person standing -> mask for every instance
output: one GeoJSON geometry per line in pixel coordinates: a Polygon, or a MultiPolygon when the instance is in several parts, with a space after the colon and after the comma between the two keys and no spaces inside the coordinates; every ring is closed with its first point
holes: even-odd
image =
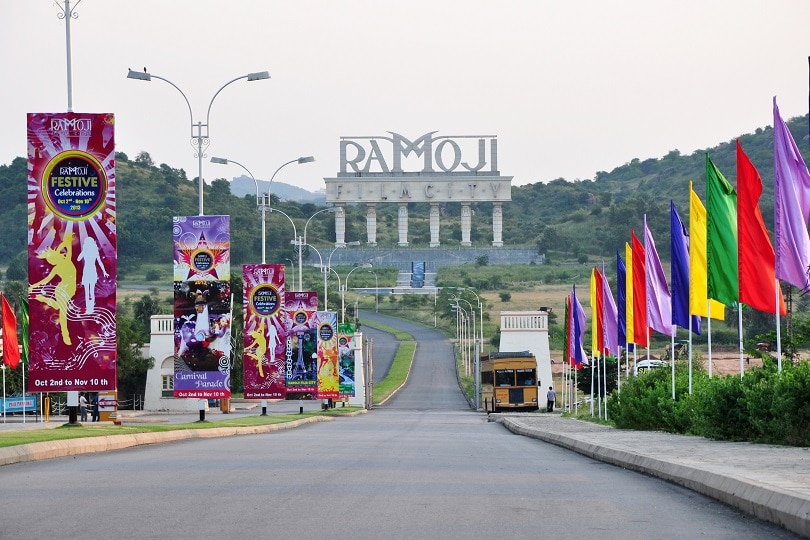
{"type": "Polygon", "coordinates": [[[92,422],[98,422],[100,417],[99,410],[99,398],[98,393],[95,393],[91,399],[92,409],[92,422]]]}
{"type": "Polygon", "coordinates": [[[547,412],[551,413],[554,409],[554,406],[556,397],[556,393],[552,386],[549,386],[549,389],[547,393],[547,412]]]}
{"type": "Polygon", "coordinates": [[[84,393],[81,393],[79,397],[80,415],[80,422],[86,422],[88,419],[87,411],[87,407],[88,403],[84,393]]]}

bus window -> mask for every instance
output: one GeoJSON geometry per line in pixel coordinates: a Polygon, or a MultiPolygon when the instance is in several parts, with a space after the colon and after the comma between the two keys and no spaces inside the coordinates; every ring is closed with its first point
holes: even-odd
{"type": "Polygon", "coordinates": [[[517,371],[517,384],[524,386],[532,386],[536,385],[536,373],[534,369],[522,369],[518,368],[517,371]]]}
{"type": "Polygon", "coordinates": [[[514,370],[509,369],[507,370],[495,370],[495,386],[513,386],[515,381],[514,376],[514,370]]]}

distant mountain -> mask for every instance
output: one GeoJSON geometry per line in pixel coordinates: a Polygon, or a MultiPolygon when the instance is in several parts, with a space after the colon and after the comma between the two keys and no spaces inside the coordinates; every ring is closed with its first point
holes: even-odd
{"type": "MultiPolygon", "coordinates": [[[[274,181],[272,185],[272,195],[278,196],[280,200],[302,203],[325,204],[325,190],[320,190],[316,192],[311,192],[300,187],[280,182],[274,181]]],[[[256,194],[256,185],[250,177],[243,175],[238,177],[234,177],[231,183],[231,193],[238,197],[242,197],[256,194]]],[[[260,195],[266,193],[270,185],[270,181],[257,180],[260,195]]]]}

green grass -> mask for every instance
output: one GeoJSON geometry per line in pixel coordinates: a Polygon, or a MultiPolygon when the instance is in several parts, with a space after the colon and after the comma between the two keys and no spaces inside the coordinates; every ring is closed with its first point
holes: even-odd
{"type": "Polygon", "coordinates": [[[400,344],[391,367],[388,373],[384,379],[374,386],[374,391],[373,400],[374,404],[378,404],[386,399],[407,380],[414,355],[416,346],[416,341],[403,341],[400,344]]]}
{"type": "Polygon", "coordinates": [[[0,447],[7,447],[40,442],[114,435],[162,432],[195,429],[206,429],[228,427],[247,427],[267,425],[289,422],[315,416],[335,416],[355,412],[362,409],[357,407],[342,407],[321,411],[311,411],[300,414],[234,417],[226,419],[214,421],[193,422],[178,424],[144,425],[100,425],[96,426],[67,424],[51,429],[30,429],[0,433],[0,447]]]}

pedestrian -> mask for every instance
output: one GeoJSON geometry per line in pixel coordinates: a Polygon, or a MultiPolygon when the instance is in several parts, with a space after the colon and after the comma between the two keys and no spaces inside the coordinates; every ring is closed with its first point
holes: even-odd
{"type": "Polygon", "coordinates": [[[81,393],[79,398],[80,414],[80,421],[85,422],[88,420],[87,409],[88,402],[84,394],[85,393],[81,393]]]}
{"type": "Polygon", "coordinates": [[[99,398],[98,393],[95,393],[92,398],[91,402],[92,406],[92,422],[99,422],[99,398]]]}
{"type": "Polygon", "coordinates": [[[552,386],[549,386],[549,390],[547,393],[547,412],[551,413],[554,409],[554,405],[556,397],[556,393],[552,386]]]}

